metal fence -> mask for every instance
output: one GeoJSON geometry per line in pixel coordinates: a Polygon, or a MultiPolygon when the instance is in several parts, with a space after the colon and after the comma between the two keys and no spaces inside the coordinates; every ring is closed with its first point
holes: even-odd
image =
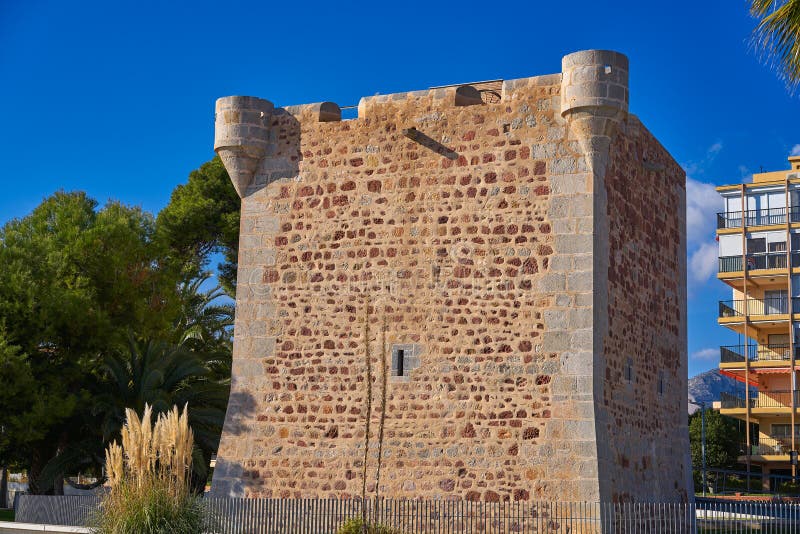
{"type": "MultiPolygon", "coordinates": [[[[800,504],[766,502],[728,502],[700,499],[695,503],[557,503],[535,502],[485,502],[430,500],[397,500],[385,499],[378,502],[366,501],[365,508],[369,522],[376,521],[398,533],[449,534],[550,533],[554,534],[599,533],[625,534],[630,533],[752,533],[800,533],[800,504]]],[[[347,519],[361,517],[361,499],[337,500],[309,499],[221,499],[205,498],[205,502],[211,512],[212,519],[206,531],[210,533],[231,534],[334,534],[347,519]]],[[[82,525],[98,504],[96,498],[81,496],[51,497],[26,495],[21,498],[17,512],[17,521],[82,525]]]]}
{"type": "Polygon", "coordinates": [[[96,510],[99,503],[99,498],[95,496],[41,496],[20,494],[15,501],[15,522],[72,526],[86,526],[91,513],[96,510]]]}
{"type": "MultiPolygon", "coordinates": [[[[595,503],[553,503],[485,502],[434,500],[403,500],[381,499],[376,507],[373,501],[367,501],[364,508],[368,523],[377,523],[397,533],[453,534],[458,533],[591,533],[612,532],[602,526],[602,507],[595,503]]],[[[338,500],[305,499],[293,500],[266,499],[207,499],[217,524],[208,531],[229,534],[239,533],[290,534],[333,534],[349,519],[361,517],[362,503],[360,499],[338,500]]],[[[643,519],[630,514],[625,517],[631,522],[643,519]]]]}

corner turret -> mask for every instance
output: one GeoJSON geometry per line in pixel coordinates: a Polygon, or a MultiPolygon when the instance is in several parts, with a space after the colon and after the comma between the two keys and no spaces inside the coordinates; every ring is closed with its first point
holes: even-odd
{"type": "Polygon", "coordinates": [[[221,97],[216,101],[215,126],[215,141],[214,148],[221,158],[239,196],[244,197],[262,159],[266,153],[269,137],[269,127],[274,106],[271,102],[256,97],[240,96],[221,97]]]}
{"type": "Polygon", "coordinates": [[[615,51],[599,50],[585,50],[563,56],[562,64],[561,114],[567,121],[574,135],[578,138],[587,154],[601,150],[606,150],[618,124],[627,117],[629,96],[628,83],[628,60],[626,56],[615,51]]]}

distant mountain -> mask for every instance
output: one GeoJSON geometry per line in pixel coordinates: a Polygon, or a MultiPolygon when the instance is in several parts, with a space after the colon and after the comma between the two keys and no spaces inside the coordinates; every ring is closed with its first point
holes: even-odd
{"type": "Polygon", "coordinates": [[[721,374],[718,369],[713,369],[694,376],[688,380],[688,389],[689,415],[700,409],[700,404],[705,403],[709,408],[713,402],[720,400],[720,393],[744,394],[744,387],[742,383],[721,374]]]}

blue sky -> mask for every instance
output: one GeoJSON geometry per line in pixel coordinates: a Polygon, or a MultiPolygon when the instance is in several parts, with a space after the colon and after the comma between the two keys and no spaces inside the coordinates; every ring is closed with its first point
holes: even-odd
{"type": "Polygon", "coordinates": [[[356,104],[361,96],[485,79],[512,78],[559,72],[561,55],[586,48],[611,48],[629,55],[631,66],[631,108],[687,170],[689,237],[689,331],[690,375],[716,366],[719,345],[736,343],[735,336],[716,325],[716,301],[727,296],[725,286],[715,280],[714,214],[721,206],[712,184],[739,183],[755,171],[784,169],[789,152],[800,151],[800,100],[789,96],[772,71],[760,64],[747,42],[754,26],[745,1],[605,2],[574,0],[566,8],[561,2],[372,2],[368,3],[258,2],[52,2],[45,0],[0,0],[0,99],[2,103],[0,223],[24,215],[55,190],[84,190],[102,202],[112,197],[156,212],[167,203],[171,190],[193,170],[213,156],[213,99],[230,94],[255,94],[282,105],[330,100],[344,106],[356,104]]]}

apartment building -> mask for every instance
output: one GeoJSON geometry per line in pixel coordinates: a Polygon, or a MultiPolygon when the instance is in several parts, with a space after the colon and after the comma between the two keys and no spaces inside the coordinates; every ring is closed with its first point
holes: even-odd
{"type": "Polygon", "coordinates": [[[793,474],[791,451],[796,451],[800,445],[800,421],[796,415],[799,405],[796,361],[800,336],[800,156],[789,157],[790,170],[753,174],[753,183],[719,186],[717,190],[723,198],[724,211],[718,214],[719,268],[718,278],[731,287],[731,299],[719,302],[719,323],[738,334],[739,344],[720,347],[720,372],[747,385],[740,395],[722,394],[721,413],[746,421],[746,443],[742,445],[740,462],[761,467],[766,486],[769,474],[793,474]]]}

